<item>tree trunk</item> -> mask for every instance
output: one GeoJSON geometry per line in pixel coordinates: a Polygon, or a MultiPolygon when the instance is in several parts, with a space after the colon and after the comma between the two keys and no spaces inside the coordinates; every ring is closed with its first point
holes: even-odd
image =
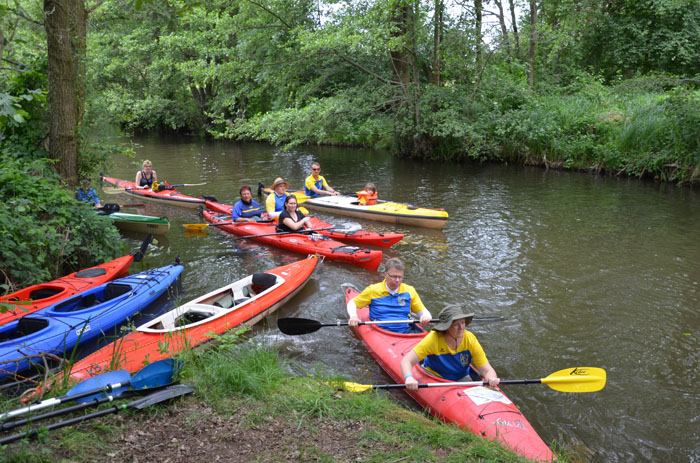
{"type": "Polygon", "coordinates": [[[480,68],[481,64],[482,54],[482,41],[483,33],[482,29],[483,17],[483,0],[474,0],[475,16],[475,42],[476,58],[477,68],[480,68]]]}
{"type": "Polygon", "coordinates": [[[536,26],[537,22],[537,4],[536,0],[530,0],[530,41],[528,51],[528,83],[531,88],[534,87],[535,59],[535,57],[537,34],[536,26]]]}
{"type": "Polygon", "coordinates": [[[430,80],[433,85],[440,86],[440,75],[441,69],[440,56],[440,52],[443,30],[443,20],[444,4],[442,0],[435,0],[435,12],[433,38],[433,60],[431,76],[430,80]]]}
{"type": "Polygon", "coordinates": [[[70,14],[71,42],[73,53],[73,65],[75,74],[76,108],[76,120],[77,124],[81,123],[83,119],[85,109],[86,91],[86,45],[87,33],[86,29],[87,21],[87,13],[84,0],[68,0],[70,14]]]}
{"type": "Polygon", "coordinates": [[[514,48],[514,55],[516,59],[519,59],[520,55],[519,35],[517,23],[517,19],[515,13],[516,10],[514,0],[509,0],[509,7],[511,15],[512,26],[513,30],[514,48]]]}
{"type": "Polygon", "coordinates": [[[76,106],[76,75],[74,71],[73,50],[71,43],[71,16],[69,12],[70,0],[44,0],[44,23],[47,36],[48,61],[49,99],[49,146],[50,158],[57,160],[56,169],[63,180],[72,188],[76,187],[78,183],[77,166],[77,139],[76,134],[78,110],[76,106]]]}
{"type": "Polygon", "coordinates": [[[494,0],[495,3],[498,9],[498,18],[502,36],[502,44],[505,51],[508,56],[513,56],[513,54],[510,45],[510,41],[508,35],[508,31],[505,19],[502,1],[500,0],[494,0]]]}

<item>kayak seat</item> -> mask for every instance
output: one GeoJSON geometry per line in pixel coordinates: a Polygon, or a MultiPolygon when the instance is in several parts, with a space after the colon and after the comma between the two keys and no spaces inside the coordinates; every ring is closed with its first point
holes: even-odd
{"type": "Polygon", "coordinates": [[[92,307],[98,303],[99,303],[95,294],[91,293],[83,297],[80,304],[81,308],[88,308],[92,307]]]}
{"type": "Polygon", "coordinates": [[[43,299],[54,296],[63,290],[59,288],[42,288],[30,292],[30,300],[38,300],[43,299]]]}
{"type": "Polygon", "coordinates": [[[91,268],[89,269],[82,270],[73,275],[78,278],[93,278],[104,275],[108,272],[105,268],[91,268]]]}
{"type": "Polygon", "coordinates": [[[44,319],[36,319],[29,317],[21,317],[16,328],[4,333],[0,338],[0,342],[8,341],[14,339],[20,338],[42,330],[48,326],[48,320],[44,319]]]}
{"type": "Polygon", "coordinates": [[[104,300],[106,301],[111,300],[122,295],[127,293],[131,290],[131,286],[123,284],[114,283],[110,283],[105,286],[104,292],[104,300]]]}
{"type": "Polygon", "coordinates": [[[252,277],[252,283],[251,288],[256,295],[270,288],[275,285],[277,281],[277,277],[275,275],[267,273],[254,273],[252,277]]]}

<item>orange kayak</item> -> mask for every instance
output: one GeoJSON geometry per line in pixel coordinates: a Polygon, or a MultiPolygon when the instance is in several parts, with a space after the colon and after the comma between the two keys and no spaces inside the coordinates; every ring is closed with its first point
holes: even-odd
{"type": "MultiPolygon", "coordinates": [[[[369,245],[384,247],[389,247],[403,239],[404,235],[399,233],[369,232],[358,230],[348,229],[346,230],[340,227],[334,228],[332,224],[320,220],[312,216],[309,226],[314,229],[327,228],[332,228],[329,230],[323,230],[318,233],[336,240],[353,243],[364,246],[369,245]]],[[[206,206],[210,211],[230,214],[233,206],[211,201],[206,201],[206,206]]]]}
{"type": "Polygon", "coordinates": [[[196,208],[204,204],[204,199],[186,195],[174,189],[168,189],[160,191],[154,191],[149,188],[142,189],[137,187],[134,182],[101,175],[101,180],[114,187],[124,189],[125,193],[137,196],[142,199],[160,203],[171,204],[191,208],[196,208]]]}
{"type": "Polygon", "coordinates": [[[13,309],[0,314],[0,326],[49,306],[79,293],[107,282],[128,275],[129,266],[134,260],[134,255],[127,255],[94,267],[78,271],[52,281],[31,286],[4,296],[0,297],[0,304],[9,305],[13,309]]]}
{"type": "MultiPolygon", "coordinates": [[[[555,458],[552,452],[536,432],[520,410],[500,389],[481,386],[451,386],[447,387],[421,388],[416,391],[406,391],[412,398],[433,415],[443,421],[456,424],[460,427],[485,438],[496,441],[518,454],[535,461],[551,461],[555,458]]],[[[401,334],[385,330],[378,325],[364,324],[355,328],[355,332],[365,345],[369,352],[386,372],[399,384],[404,382],[400,366],[401,361],[427,333],[401,334]]],[[[450,382],[429,373],[418,364],[412,372],[418,383],[429,383],[450,382]]],[[[361,321],[369,321],[369,308],[358,309],[358,315],[361,321]]],[[[359,293],[353,288],[345,288],[346,303],[359,293]]]]}
{"type": "Polygon", "coordinates": [[[316,255],[302,260],[269,270],[264,273],[256,273],[197,298],[162,315],[140,326],[133,332],[77,362],[70,371],[71,381],[81,381],[89,377],[116,369],[125,369],[132,373],[141,369],[145,364],[173,356],[180,352],[205,342],[215,335],[237,327],[251,326],[280,307],[297,294],[308,282],[319,261],[316,255]]]}
{"type": "Polygon", "coordinates": [[[371,270],[375,270],[379,267],[382,257],[382,251],[366,249],[347,245],[324,236],[316,234],[311,235],[299,233],[276,233],[276,224],[259,222],[231,224],[231,214],[213,213],[209,211],[203,211],[203,216],[205,220],[213,224],[222,224],[216,228],[243,237],[249,236],[253,240],[272,246],[306,255],[318,254],[328,259],[353,264],[371,270]]]}

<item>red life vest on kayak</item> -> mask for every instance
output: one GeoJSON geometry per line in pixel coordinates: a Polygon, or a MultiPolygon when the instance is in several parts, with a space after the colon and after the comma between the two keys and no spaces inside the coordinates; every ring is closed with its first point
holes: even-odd
{"type": "Polygon", "coordinates": [[[360,204],[373,205],[376,203],[377,197],[377,193],[371,193],[365,190],[359,192],[357,192],[358,200],[360,204]]]}

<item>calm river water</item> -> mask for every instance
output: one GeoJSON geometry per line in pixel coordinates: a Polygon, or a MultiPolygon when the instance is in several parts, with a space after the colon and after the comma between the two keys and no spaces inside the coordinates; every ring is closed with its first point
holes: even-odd
{"type": "MultiPolygon", "coordinates": [[[[378,184],[380,198],[447,209],[450,223],[441,231],[360,221],[365,229],[406,233],[406,238],[384,253],[385,258],[398,255],[407,263],[406,282],[414,285],[435,316],[446,303],[461,303],[481,317],[503,316],[505,321],[471,325],[501,379],[540,378],[567,367],[596,366],[608,370],[608,384],[600,393],[570,394],[553,391],[545,385],[505,386],[506,390],[548,444],[574,452],[587,462],[666,461],[700,462],[700,191],[639,181],[529,168],[399,160],[384,153],[365,150],[313,147],[286,152],[268,145],[209,142],[190,139],[138,138],[137,159],[151,159],[160,179],[173,183],[207,182],[207,186],[179,188],[184,194],[216,196],[221,202],[234,203],[241,184],[268,184],[281,175],[299,189],[313,159],[322,162],[322,173],[333,187],[346,193],[361,189],[368,180],[378,184]]],[[[299,255],[245,241],[235,247],[231,236],[214,229],[198,236],[186,235],[181,224],[200,222],[196,212],[171,206],[148,204],[139,212],[169,218],[173,226],[146,258],[148,266],[166,265],[179,255],[185,266],[182,281],[185,301],[244,276],[298,259],[299,255]]],[[[257,341],[279,346],[298,366],[308,370],[338,371],[353,382],[381,384],[390,380],[346,328],[326,328],[306,336],[287,337],[276,331],[274,319],[251,332],[257,341]]],[[[346,318],[341,284],[350,282],[359,288],[382,279],[381,273],[327,261],[303,292],[276,314],[280,317],[298,316],[325,321],[346,318]]],[[[132,180],[141,163],[117,157],[109,175],[132,180]]],[[[121,202],[138,201],[120,194],[102,199],[121,202]]],[[[318,215],[325,221],[338,223],[355,219],[318,215]]],[[[400,392],[393,395],[408,407],[416,407],[400,392]]],[[[138,244],[139,236],[128,236],[129,246],[138,244]]]]}

